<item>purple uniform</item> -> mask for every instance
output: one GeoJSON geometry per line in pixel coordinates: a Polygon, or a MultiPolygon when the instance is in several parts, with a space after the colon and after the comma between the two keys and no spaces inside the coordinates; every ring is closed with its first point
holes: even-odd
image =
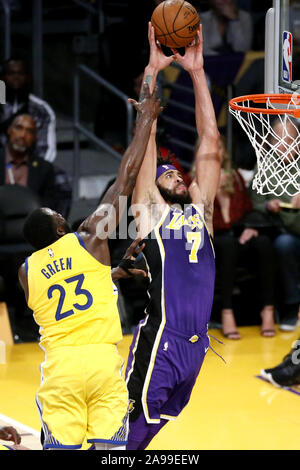
{"type": "Polygon", "coordinates": [[[150,279],[149,294],[150,300],[146,310],[146,316],[138,325],[131,345],[126,374],[130,403],[130,431],[129,440],[142,441],[142,423],[151,423],[157,426],[157,432],[165,421],[176,417],[187,403],[209,345],[209,339],[207,335],[207,328],[211,313],[214,292],[215,262],[213,246],[202,216],[195,205],[186,205],[184,211],[167,206],[159,223],[145,240],[144,254],[148,266],[150,279]]]}

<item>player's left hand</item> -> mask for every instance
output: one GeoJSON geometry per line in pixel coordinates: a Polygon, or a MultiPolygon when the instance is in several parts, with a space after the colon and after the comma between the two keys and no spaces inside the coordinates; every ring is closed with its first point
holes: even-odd
{"type": "Polygon", "coordinates": [[[150,21],[148,24],[148,38],[150,49],[149,66],[154,68],[158,72],[164,69],[171,64],[174,59],[173,55],[169,56],[166,56],[163,51],[159,42],[155,40],[155,36],[154,27],[150,21]]]}
{"type": "Polygon", "coordinates": [[[16,444],[20,444],[21,441],[21,437],[15,428],[11,426],[2,426],[4,427],[0,427],[0,439],[7,441],[12,441],[16,444]]]}
{"type": "Polygon", "coordinates": [[[154,118],[157,118],[159,114],[163,111],[163,107],[161,105],[161,101],[158,97],[158,88],[159,87],[155,86],[153,91],[151,94],[149,84],[146,82],[144,82],[142,88],[141,94],[139,102],[131,98],[128,99],[128,102],[132,104],[136,110],[139,116],[143,114],[147,114],[150,116],[154,116],[154,118]]]}
{"type": "Polygon", "coordinates": [[[251,238],[256,237],[259,235],[258,231],[255,229],[250,228],[246,228],[242,233],[240,236],[239,241],[240,244],[244,244],[248,242],[251,238]]]}
{"type": "Polygon", "coordinates": [[[300,193],[299,193],[295,195],[291,198],[291,203],[294,208],[300,209],[300,193]]]}
{"type": "Polygon", "coordinates": [[[202,30],[202,26],[200,23],[195,40],[190,45],[185,48],[185,53],[182,57],[176,49],[172,49],[173,54],[176,61],[186,70],[191,73],[192,72],[198,71],[203,69],[203,41],[202,30]]]}
{"type": "Polygon", "coordinates": [[[147,272],[141,269],[134,268],[134,262],[137,256],[141,253],[145,246],[145,242],[141,245],[138,245],[142,239],[138,238],[129,246],[124,255],[121,261],[114,271],[114,280],[121,278],[129,278],[133,276],[138,276],[147,277],[147,272]]]}

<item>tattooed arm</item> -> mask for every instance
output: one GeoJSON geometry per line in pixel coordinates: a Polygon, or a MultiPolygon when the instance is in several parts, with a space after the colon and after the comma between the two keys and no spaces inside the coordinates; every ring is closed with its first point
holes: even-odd
{"type": "Polygon", "coordinates": [[[202,29],[201,24],[197,35],[197,39],[194,44],[186,48],[184,56],[181,56],[175,49],[173,51],[177,60],[189,73],[193,83],[195,98],[195,111],[196,123],[200,144],[196,156],[196,178],[191,184],[189,189],[193,202],[199,206],[203,212],[211,234],[213,231],[212,221],[214,202],[219,182],[222,159],[222,154],[220,144],[220,138],[213,106],[203,66],[203,57],[202,53],[203,49],[202,29]]]}
{"type": "MultiPolygon", "coordinates": [[[[157,160],[156,130],[157,126],[157,120],[155,120],[152,126],[151,132],[144,160],[138,175],[132,201],[136,204],[147,204],[158,202],[163,202],[155,183],[156,176],[157,160]]],[[[150,90],[153,90],[154,86],[155,86],[158,73],[169,65],[174,60],[174,56],[165,56],[160,46],[155,39],[154,29],[150,21],[148,27],[148,37],[150,49],[150,53],[148,65],[145,68],[143,80],[149,84],[150,90]]]]}
{"type": "Polygon", "coordinates": [[[83,239],[88,251],[94,254],[98,249],[99,243],[101,246],[101,241],[106,240],[115,229],[119,222],[123,211],[126,206],[126,199],[131,193],[135,185],[137,176],[143,160],[152,126],[153,123],[161,111],[160,101],[157,97],[157,88],[151,94],[147,84],[145,84],[143,90],[145,98],[139,103],[133,102],[140,116],[136,126],[136,130],[133,139],[125,153],[122,160],[115,183],[110,187],[103,197],[98,208],[79,227],[78,232],[83,239]]]}

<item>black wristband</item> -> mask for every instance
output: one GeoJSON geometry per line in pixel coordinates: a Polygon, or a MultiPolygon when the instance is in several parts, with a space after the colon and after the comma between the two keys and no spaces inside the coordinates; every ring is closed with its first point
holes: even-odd
{"type": "Polygon", "coordinates": [[[118,265],[118,267],[119,267],[124,270],[127,274],[132,275],[132,273],[130,273],[129,269],[133,269],[134,267],[134,260],[128,259],[122,259],[118,265]]]}

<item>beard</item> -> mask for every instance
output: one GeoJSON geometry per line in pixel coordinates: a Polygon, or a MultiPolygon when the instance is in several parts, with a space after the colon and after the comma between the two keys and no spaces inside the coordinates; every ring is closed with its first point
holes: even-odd
{"type": "Polygon", "coordinates": [[[157,183],[158,190],[159,188],[160,193],[166,202],[173,204],[178,204],[183,210],[184,206],[184,205],[191,204],[192,200],[190,195],[188,191],[185,192],[187,193],[182,194],[178,194],[170,190],[164,188],[158,184],[157,183]]]}

